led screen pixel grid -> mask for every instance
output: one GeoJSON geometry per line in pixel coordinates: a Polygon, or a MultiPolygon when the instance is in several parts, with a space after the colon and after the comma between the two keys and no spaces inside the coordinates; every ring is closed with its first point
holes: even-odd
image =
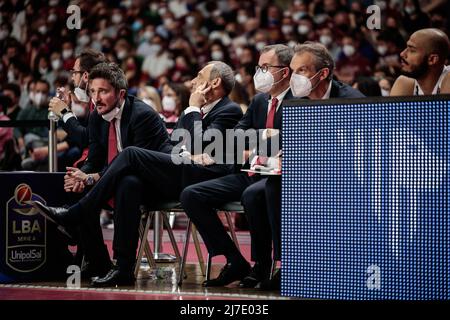
{"type": "Polygon", "coordinates": [[[449,98],[424,97],[419,98],[338,100],[331,102],[313,102],[305,100],[292,100],[283,107],[282,246],[282,295],[307,298],[344,299],[449,299],[448,176],[448,118],[449,98]]]}

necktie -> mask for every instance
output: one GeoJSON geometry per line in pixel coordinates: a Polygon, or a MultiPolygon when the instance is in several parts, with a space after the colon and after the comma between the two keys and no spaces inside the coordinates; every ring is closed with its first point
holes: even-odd
{"type": "Polygon", "coordinates": [[[115,125],[116,119],[113,119],[110,123],[109,129],[108,146],[108,165],[112,161],[117,154],[118,153],[117,146],[117,138],[115,125]]]}
{"type": "Polygon", "coordinates": [[[278,99],[274,97],[275,98],[272,98],[271,106],[269,112],[267,116],[266,124],[266,128],[273,128],[274,126],[274,119],[278,103],[278,99]]]}

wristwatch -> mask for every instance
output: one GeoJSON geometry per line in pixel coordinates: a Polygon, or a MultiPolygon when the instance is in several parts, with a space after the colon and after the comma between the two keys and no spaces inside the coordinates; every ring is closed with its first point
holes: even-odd
{"type": "Polygon", "coordinates": [[[66,108],[63,108],[60,112],[62,116],[69,112],[70,111],[66,108]]]}
{"type": "Polygon", "coordinates": [[[85,179],[85,184],[88,186],[92,186],[95,182],[94,176],[92,174],[88,174],[86,180],[85,179]]]}

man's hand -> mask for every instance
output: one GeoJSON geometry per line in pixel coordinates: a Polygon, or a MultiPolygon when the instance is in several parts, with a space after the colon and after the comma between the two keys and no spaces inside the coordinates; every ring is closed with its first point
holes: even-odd
{"type": "Polygon", "coordinates": [[[88,175],[79,169],[74,167],[66,167],[67,171],[67,173],[70,177],[74,178],[75,181],[82,182],[84,183],[86,180],[88,175]]]}
{"type": "Polygon", "coordinates": [[[191,160],[196,163],[204,166],[208,166],[216,163],[214,159],[210,157],[210,155],[206,153],[202,153],[204,154],[193,155],[191,156],[191,160]]]}
{"type": "Polygon", "coordinates": [[[62,116],[60,112],[64,109],[69,109],[68,104],[67,104],[62,100],[56,97],[53,97],[50,101],[48,110],[51,111],[52,111],[60,117],[62,116]]]}
{"type": "Polygon", "coordinates": [[[203,84],[198,86],[191,95],[189,101],[189,106],[201,107],[207,103],[207,99],[206,97],[207,93],[211,90],[211,86],[208,86],[207,81],[203,84]]]}

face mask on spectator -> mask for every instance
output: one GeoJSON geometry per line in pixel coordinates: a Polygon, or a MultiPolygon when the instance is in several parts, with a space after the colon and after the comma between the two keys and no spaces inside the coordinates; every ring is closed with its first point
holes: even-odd
{"type": "Polygon", "coordinates": [[[62,63],[60,59],[55,59],[51,61],[52,69],[54,70],[56,70],[60,69],[61,65],[62,67],[62,63]]]}
{"type": "Polygon", "coordinates": [[[89,102],[90,99],[86,92],[87,90],[87,86],[84,90],[80,88],[82,80],[80,78],[80,82],[77,86],[74,91],[74,93],[77,99],[81,102],[85,102],[85,103],[89,102]]]}
{"type": "Polygon", "coordinates": [[[248,19],[246,15],[238,15],[237,20],[238,23],[240,24],[244,24],[247,20],[248,19]]]}
{"type": "Polygon", "coordinates": [[[47,95],[42,93],[43,92],[37,92],[39,93],[35,93],[34,100],[36,106],[40,107],[46,104],[47,100],[47,95]]]}
{"type": "Polygon", "coordinates": [[[186,19],[186,23],[189,25],[193,25],[195,22],[195,17],[193,16],[187,16],[186,19]]]}
{"type": "Polygon", "coordinates": [[[244,82],[243,81],[241,74],[236,74],[235,77],[235,81],[236,81],[240,83],[244,82]]]}
{"type": "Polygon", "coordinates": [[[224,55],[222,51],[213,51],[211,54],[211,56],[212,60],[219,61],[221,61],[224,57],[224,55]]]}
{"type": "Polygon", "coordinates": [[[45,75],[48,71],[48,68],[39,68],[39,72],[41,75],[45,75]]]}
{"type": "Polygon", "coordinates": [[[53,22],[57,20],[57,15],[55,14],[50,14],[48,17],[47,21],[49,22],[53,22]]]}
{"type": "Polygon", "coordinates": [[[327,46],[331,44],[332,42],[332,37],[328,35],[321,35],[320,37],[320,41],[323,45],[327,46]]]}
{"type": "Polygon", "coordinates": [[[89,35],[85,34],[83,35],[78,38],[78,42],[81,46],[85,46],[89,43],[90,39],[89,35]]]}
{"type": "Polygon", "coordinates": [[[327,14],[318,14],[314,16],[313,19],[315,23],[315,24],[319,25],[323,23],[327,20],[328,16],[327,14]]]}
{"type": "Polygon", "coordinates": [[[122,19],[122,16],[119,14],[113,14],[112,19],[111,17],[111,21],[115,24],[117,24],[121,23],[122,19]]]}
{"type": "Polygon", "coordinates": [[[162,106],[164,111],[169,112],[174,112],[176,108],[176,103],[174,97],[164,96],[162,100],[162,106]]]}
{"type": "Polygon", "coordinates": [[[236,54],[239,58],[240,56],[241,55],[243,51],[242,47],[238,47],[234,50],[236,51],[236,54]]]}
{"type": "Polygon", "coordinates": [[[148,30],[149,31],[145,31],[142,36],[144,40],[151,40],[149,39],[153,38],[154,33],[153,32],[148,30]]]}
{"type": "Polygon", "coordinates": [[[387,53],[388,49],[387,46],[381,45],[377,47],[377,50],[380,55],[383,56],[387,53]]]}
{"type": "Polygon", "coordinates": [[[299,24],[298,29],[299,34],[304,35],[308,34],[310,31],[310,30],[309,26],[305,25],[300,25],[299,24]]]}
{"type": "Polygon", "coordinates": [[[407,14],[410,15],[414,13],[415,11],[415,7],[413,6],[406,6],[404,9],[407,14]]]}
{"type": "Polygon", "coordinates": [[[10,33],[6,30],[0,30],[0,40],[4,40],[8,35],[10,33]]]}
{"type": "Polygon", "coordinates": [[[164,25],[167,29],[168,28],[172,25],[173,21],[173,19],[167,18],[169,19],[165,19],[164,21],[164,25]]]}
{"type": "Polygon", "coordinates": [[[73,53],[73,50],[71,49],[66,49],[62,51],[62,55],[63,59],[67,59],[71,57],[73,53]]]}
{"type": "Polygon", "coordinates": [[[266,43],[262,41],[258,42],[255,44],[256,49],[259,51],[263,49],[266,45],[266,43]]]}
{"type": "Polygon", "coordinates": [[[294,21],[298,21],[302,18],[307,15],[307,13],[302,11],[298,11],[298,12],[293,13],[292,17],[294,21]]]}
{"type": "Polygon", "coordinates": [[[121,50],[117,52],[117,57],[119,60],[123,60],[127,55],[127,51],[125,50],[121,50]]]}
{"type": "Polygon", "coordinates": [[[352,56],[355,52],[355,47],[352,45],[344,45],[342,49],[344,54],[348,57],[352,56]]]}
{"type": "Polygon", "coordinates": [[[321,71],[320,69],[316,74],[309,78],[303,75],[293,73],[290,80],[290,87],[294,96],[299,98],[309,96],[309,95],[312,91],[318,85],[320,81],[313,88],[311,80],[317,76],[321,71]]]}
{"type": "Polygon", "coordinates": [[[9,69],[7,74],[8,82],[12,83],[15,82],[16,78],[15,79],[15,75],[12,69],[9,69]]]}
{"type": "Polygon", "coordinates": [[[50,0],[49,3],[49,5],[53,7],[57,5],[58,5],[59,1],[60,0],[50,0]]]}
{"type": "Polygon", "coordinates": [[[142,27],[142,22],[140,21],[135,21],[132,25],[132,30],[136,32],[137,31],[139,31],[142,27]]]}
{"type": "Polygon", "coordinates": [[[81,118],[85,116],[86,112],[86,109],[82,104],[72,101],[71,106],[71,110],[73,113],[77,118],[81,117],[81,118]]]}
{"type": "MultiPolygon", "coordinates": [[[[281,78],[278,82],[274,82],[274,78],[272,73],[270,71],[264,72],[262,72],[262,69],[258,69],[254,76],[254,81],[255,89],[261,92],[266,93],[270,91],[275,84],[276,84],[283,80],[281,78]]],[[[275,72],[276,73],[283,71],[285,69],[281,69],[275,72]]]]}
{"type": "Polygon", "coordinates": [[[381,95],[384,97],[388,97],[389,95],[389,90],[381,89],[381,95]]]}
{"type": "Polygon", "coordinates": [[[292,25],[283,25],[282,28],[282,33],[285,34],[289,34],[291,33],[293,29],[292,25]]]}
{"type": "Polygon", "coordinates": [[[152,48],[155,53],[159,53],[161,51],[162,47],[160,44],[155,44],[151,45],[152,48]]]}
{"type": "Polygon", "coordinates": [[[43,33],[43,35],[47,33],[47,27],[44,25],[43,25],[39,27],[38,30],[42,35],[43,33]]]}

